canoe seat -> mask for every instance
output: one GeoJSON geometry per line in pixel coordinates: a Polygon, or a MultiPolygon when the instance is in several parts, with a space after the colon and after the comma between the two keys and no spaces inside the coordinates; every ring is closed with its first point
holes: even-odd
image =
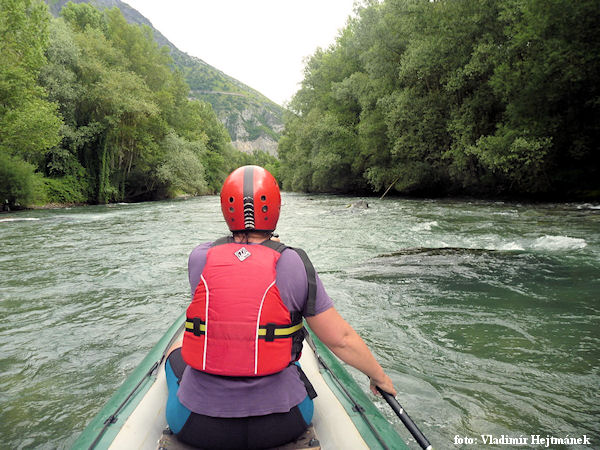
{"type": "MultiPolygon", "coordinates": [[[[311,425],[299,438],[283,446],[276,447],[268,450],[294,450],[298,449],[307,450],[320,450],[321,448],[313,426],[311,425]]],[[[195,448],[180,442],[170,430],[164,430],[158,443],[157,450],[191,450],[195,448]]]]}

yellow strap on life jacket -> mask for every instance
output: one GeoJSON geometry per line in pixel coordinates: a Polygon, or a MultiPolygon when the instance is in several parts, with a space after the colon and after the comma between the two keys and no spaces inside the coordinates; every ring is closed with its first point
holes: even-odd
{"type": "MultiPolygon", "coordinates": [[[[194,325],[193,321],[187,320],[185,323],[185,327],[186,331],[194,331],[194,325]]],[[[199,331],[203,333],[207,332],[206,331],[206,324],[204,323],[200,323],[199,327],[199,331]]]]}
{"type": "MultiPolygon", "coordinates": [[[[298,331],[304,326],[302,322],[295,325],[291,325],[285,326],[281,328],[275,328],[274,333],[276,337],[287,337],[293,334],[298,331]]],[[[267,327],[259,327],[258,336],[267,336],[267,327]]]]}
{"type": "MultiPolygon", "coordinates": [[[[274,328],[273,332],[275,337],[283,338],[288,337],[297,332],[301,330],[303,326],[303,322],[297,324],[287,325],[278,325],[274,328]]],[[[194,332],[194,322],[188,319],[185,323],[185,327],[186,331],[194,332]]],[[[263,336],[267,336],[268,326],[260,326],[258,332],[259,337],[263,336]]],[[[206,332],[206,324],[200,321],[198,330],[201,334],[206,332]]]]}

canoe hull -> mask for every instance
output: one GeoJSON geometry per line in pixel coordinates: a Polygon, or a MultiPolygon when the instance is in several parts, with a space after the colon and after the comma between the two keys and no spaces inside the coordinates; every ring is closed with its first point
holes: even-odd
{"type": "MultiPolygon", "coordinates": [[[[402,449],[408,448],[394,428],[386,419],[341,364],[313,334],[312,338],[316,353],[307,344],[299,361],[318,394],[315,404],[313,424],[322,449],[375,449],[379,448],[402,449]],[[324,364],[329,370],[324,369],[324,364]]],[[[164,366],[167,348],[183,333],[184,314],[171,327],[104,407],[80,435],[73,448],[120,449],[141,449],[156,450],[166,424],[165,413],[167,390],[164,366]]]]}

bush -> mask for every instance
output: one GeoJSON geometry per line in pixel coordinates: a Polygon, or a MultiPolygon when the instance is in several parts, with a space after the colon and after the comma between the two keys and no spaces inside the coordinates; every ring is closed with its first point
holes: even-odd
{"type": "Polygon", "coordinates": [[[8,155],[0,150],[0,201],[4,204],[8,203],[10,207],[30,205],[36,201],[36,188],[38,185],[38,178],[35,173],[35,166],[26,162],[19,158],[8,155]]]}
{"type": "Polygon", "coordinates": [[[59,178],[45,178],[44,181],[46,189],[46,193],[47,201],[51,203],[84,203],[88,201],[88,195],[89,187],[86,180],[70,175],[59,178]]]}

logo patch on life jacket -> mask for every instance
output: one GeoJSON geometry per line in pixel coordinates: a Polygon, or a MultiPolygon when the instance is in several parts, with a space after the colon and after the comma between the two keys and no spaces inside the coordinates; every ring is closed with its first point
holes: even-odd
{"type": "Polygon", "coordinates": [[[252,254],[244,247],[241,248],[234,253],[237,258],[241,261],[243,261],[248,258],[252,254]]]}

